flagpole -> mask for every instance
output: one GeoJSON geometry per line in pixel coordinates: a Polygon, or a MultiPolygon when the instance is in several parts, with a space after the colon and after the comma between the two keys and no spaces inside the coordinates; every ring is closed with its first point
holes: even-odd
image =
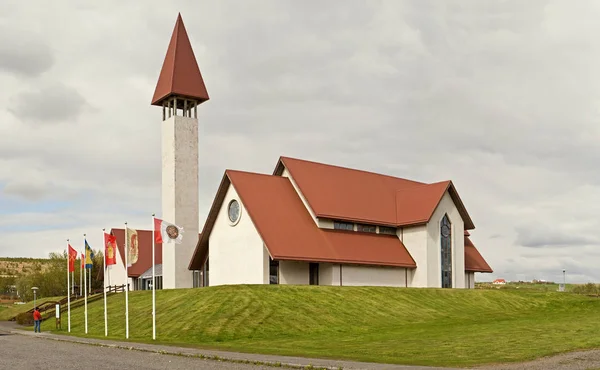
{"type": "Polygon", "coordinates": [[[129,254],[127,226],[127,222],[125,222],[125,265],[126,273],[125,296],[126,318],[126,337],[128,340],[129,336],[129,321],[128,300],[129,281],[128,276],[128,254],[129,254]]]}
{"type": "Polygon", "coordinates": [[[153,334],[153,340],[157,339],[156,338],[156,316],[155,293],[155,287],[156,283],[155,276],[155,225],[154,227],[155,219],[155,214],[152,214],[152,312],[153,334]]]}
{"type": "Polygon", "coordinates": [[[84,234],[84,263],[83,267],[84,271],[84,289],[85,319],[85,332],[87,335],[88,331],[88,321],[87,302],[87,281],[85,274],[86,276],[87,249],[85,245],[86,243],[86,234],[84,234]]]}
{"type": "Polygon", "coordinates": [[[80,282],[78,294],[79,298],[81,297],[82,288],[83,284],[83,275],[84,273],[83,268],[83,264],[84,258],[83,257],[79,257],[81,258],[80,262],[80,282]]]}
{"type": "Polygon", "coordinates": [[[103,274],[103,278],[104,304],[104,310],[105,330],[105,336],[109,335],[108,334],[107,315],[107,303],[106,298],[107,300],[106,289],[106,237],[104,236],[105,232],[105,230],[103,227],[103,237],[105,240],[104,244],[105,244],[103,256],[103,266],[104,270],[103,274]]]}
{"type": "Polygon", "coordinates": [[[69,334],[71,331],[71,327],[70,306],[70,293],[71,295],[69,282],[70,278],[69,274],[70,260],[70,252],[69,248],[70,244],[69,243],[69,239],[67,239],[67,282],[68,302],[68,330],[69,334]]]}

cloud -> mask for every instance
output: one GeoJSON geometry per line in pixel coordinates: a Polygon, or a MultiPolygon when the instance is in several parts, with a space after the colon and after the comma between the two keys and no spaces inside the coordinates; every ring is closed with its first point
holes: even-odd
{"type": "Polygon", "coordinates": [[[48,194],[48,189],[47,184],[34,183],[30,182],[18,182],[14,181],[16,182],[11,182],[4,186],[2,190],[5,195],[12,195],[24,198],[30,200],[40,200],[48,194]]]}
{"type": "Polygon", "coordinates": [[[2,27],[0,23],[0,71],[9,74],[14,74],[19,77],[25,77],[30,78],[37,77],[50,69],[55,64],[55,59],[52,51],[49,46],[39,39],[35,39],[35,35],[28,34],[27,32],[18,32],[14,29],[2,27]]]}
{"type": "Polygon", "coordinates": [[[58,82],[57,82],[35,89],[22,92],[12,97],[9,103],[8,111],[14,115],[20,120],[40,122],[62,122],[74,120],[82,113],[87,103],[84,97],[75,89],[58,82]]]}
{"type": "Polygon", "coordinates": [[[547,225],[549,226],[521,227],[517,227],[517,237],[516,244],[532,248],[557,247],[574,247],[586,245],[596,245],[600,243],[600,240],[573,232],[557,230],[558,225],[547,225]]]}
{"type": "Polygon", "coordinates": [[[576,8],[560,1],[487,3],[474,1],[349,1],[340,4],[314,1],[208,2],[193,1],[129,3],[113,1],[82,5],[67,1],[51,5],[33,2],[2,4],[0,42],[0,183],[0,218],[21,216],[33,229],[8,231],[0,249],[5,255],[46,255],[51,248],[63,248],[63,239],[138,218],[141,226],[152,212],[160,213],[160,109],[149,105],[176,17],[181,12],[211,99],[199,107],[200,217],[203,222],[225,168],[271,173],[280,154],[426,181],[453,180],[477,228],[470,237],[496,272],[476,275],[478,279],[554,276],[557,280],[566,265],[571,277],[586,281],[600,278],[587,254],[600,246],[595,234],[600,206],[600,175],[596,168],[600,157],[600,85],[592,83],[599,79],[600,45],[595,38],[600,26],[595,19],[599,4],[581,0],[576,8]]]}

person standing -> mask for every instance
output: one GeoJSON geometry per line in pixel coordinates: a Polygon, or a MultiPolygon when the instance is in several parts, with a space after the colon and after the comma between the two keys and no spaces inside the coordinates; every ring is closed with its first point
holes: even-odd
{"type": "Polygon", "coordinates": [[[41,332],[41,327],[40,327],[42,316],[39,310],[39,306],[34,309],[33,315],[34,323],[34,332],[42,333],[41,332]]]}

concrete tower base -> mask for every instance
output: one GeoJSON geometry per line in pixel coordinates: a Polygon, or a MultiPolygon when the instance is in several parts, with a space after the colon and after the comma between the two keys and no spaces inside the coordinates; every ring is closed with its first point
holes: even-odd
{"type": "Polygon", "coordinates": [[[173,116],[162,122],[162,219],[183,227],[184,232],[181,244],[165,243],[162,248],[163,289],[184,288],[193,288],[192,272],[187,269],[198,240],[199,226],[198,143],[198,121],[195,117],[173,116]]]}

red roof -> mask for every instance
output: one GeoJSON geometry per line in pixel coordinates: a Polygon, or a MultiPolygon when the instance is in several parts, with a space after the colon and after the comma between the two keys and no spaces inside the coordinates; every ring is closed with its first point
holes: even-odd
{"type": "Polygon", "coordinates": [[[249,216],[273,259],[284,260],[368,264],[409,267],[414,268],[416,264],[400,240],[394,236],[339,231],[318,228],[288,178],[245,172],[228,170],[225,174],[214,203],[202,232],[202,236],[190,265],[190,269],[199,269],[205,260],[208,249],[208,238],[226,191],[230,183],[235,189],[249,216]]]}
{"type": "Polygon", "coordinates": [[[476,272],[483,272],[492,273],[493,271],[474,245],[468,236],[465,236],[464,238],[465,248],[465,271],[476,272]]]}
{"type": "Polygon", "coordinates": [[[437,206],[450,185],[449,181],[439,183],[416,185],[410,186],[396,191],[396,223],[399,225],[406,225],[427,223],[431,217],[437,206]]]}
{"type": "MultiPolygon", "coordinates": [[[[451,181],[428,184],[362,171],[290,158],[281,157],[274,172],[276,176],[228,170],[224,175],[212,205],[190,264],[189,269],[200,269],[207,257],[209,236],[230,184],[235,188],[261,238],[274,259],[289,260],[365,264],[416,267],[415,262],[397,236],[326,229],[317,226],[288,177],[279,176],[287,169],[310,207],[317,216],[384,225],[403,226],[427,223],[447,190],[465,221],[465,228],[475,228],[451,181]]],[[[468,237],[469,232],[465,229],[465,271],[493,272],[468,237]]]]}
{"type": "Polygon", "coordinates": [[[427,223],[447,190],[464,220],[465,229],[473,229],[474,225],[451,181],[429,184],[404,179],[370,172],[286,157],[281,157],[274,172],[275,175],[282,175],[284,168],[288,170],[308,204],[317,217],[336,219],[399,227],[427,223]]]}
{"type": "MultiPolygon", "coordinates": [[[[138,236],[138,261],[130,267],[128,269],[128,277],[137,277],[152,267],[152,230],[137,230],[138,236]]],[[[125,234],[124,229],[117,229],[113,228],[110,233],[116,237],[117,244],[123,265],[125,262],[125,255],[124,251],[125,245],[125,234]]],[[[162,243],[155,243],[155,264],[162,264],[162,243]]]]}
{"type": "Polygon", "coordinates": [[[189,39],[182,19],[179,13],[170,41],[159,77],[152,100],[152,105],[156,105],[161,106],[164,99],[174,95],[191,99],[197,100],[201,103],[209,99],[207,91],[201,74],[189,39]]]}

